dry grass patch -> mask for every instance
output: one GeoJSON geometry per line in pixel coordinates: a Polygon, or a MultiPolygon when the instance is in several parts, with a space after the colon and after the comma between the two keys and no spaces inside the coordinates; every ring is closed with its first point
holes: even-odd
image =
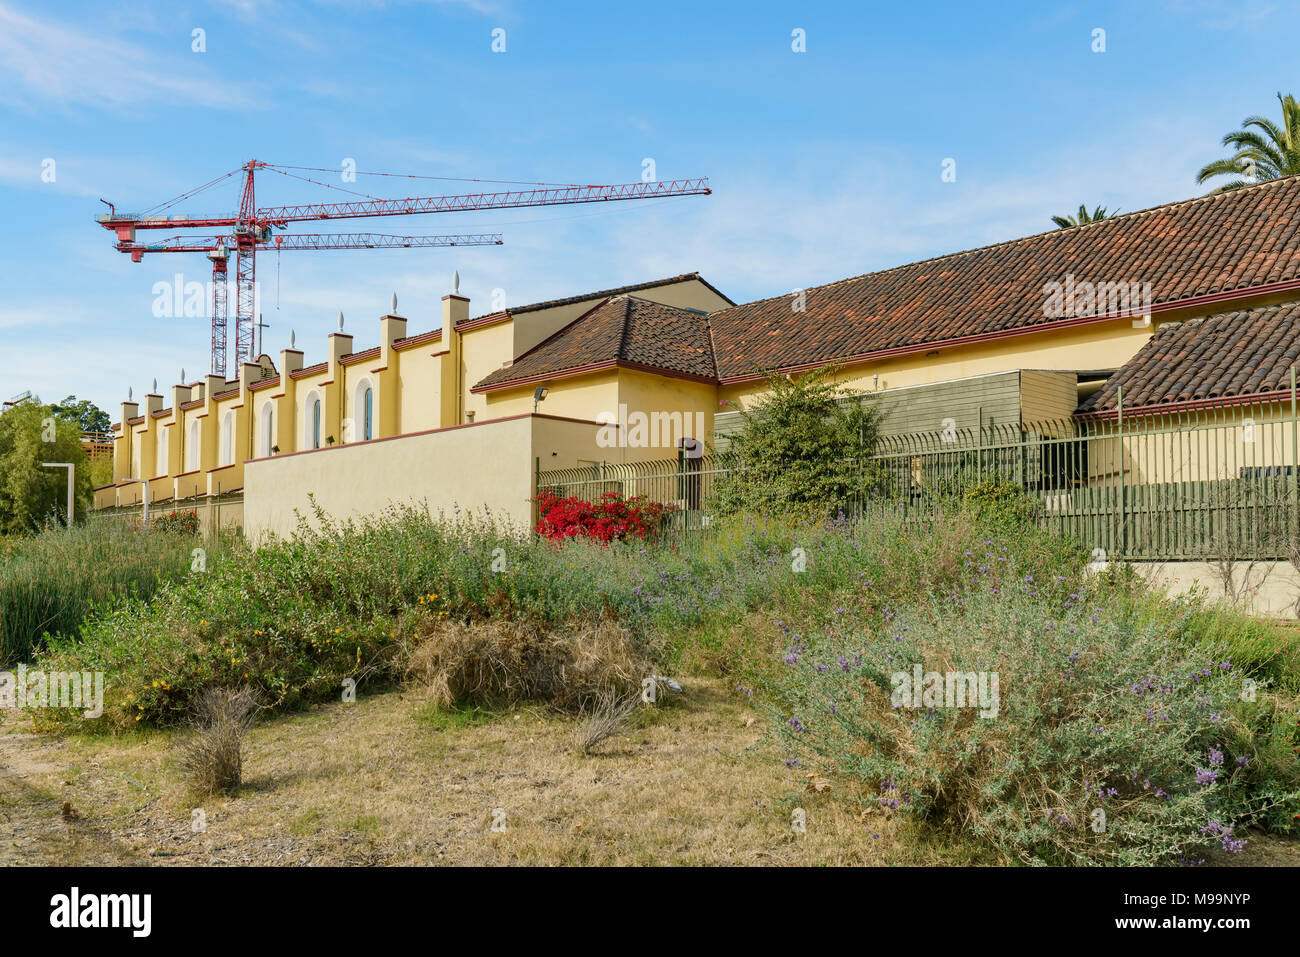
{"type": "Polygon", "coordinates": [[[650,670],[649,656],[627,629],[614,620],[549,627],[531,621],[492,620],[471,623],[443,620],[426,622],[404,652],[403,665],[407,677],[424,689],[439,707],[452,707],[469,701],[508,706],[526,701],[543,702],[566,712],[580,712],[609,688],[621,693],[637,687],[650,670]]]}
{"type": "Polygon", "coordinates": [[[835,792],[812,792],[803,773],[786,769],[762,741],[751,710],[716,681],[686,680],[685,694],[640,710],[623,735],[592,756],[573,749],[577,720],[545,706],[524,706],[486,720],[430,720],[429,701],[418,693],[390,692],[269,720],[247,733],[240,797],[204,798],[205,833],[190,830],[195,803],[185,786],[169,734],[107,739],[0,733],[0,763],[18,752],[32,757],[20,777],[0,776],[0,851],[11,847],[5,824],[15,824],[25,863],[268,864],[791,864],[939,863],[971,859],[966,847],[924,843],[909,823],[877,814],[864,819],[835,792]],[[806,810],[807,834],[793,834],[790,815],[797,806],[806,810]],[[71,801],[82,817],[74,827],[61,820],[62,802],[71,801]],[[505,810],[505,832],[491,831],[495,808],[505,810]]]}

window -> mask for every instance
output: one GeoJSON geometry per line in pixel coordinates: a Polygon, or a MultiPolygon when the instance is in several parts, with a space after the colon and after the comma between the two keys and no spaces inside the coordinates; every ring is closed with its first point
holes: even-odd
{"type": "Polygon", "coordinates": [[[369,441],[375,437],[374,407],[374,391],[372,381],[367,377],[362,377],[355,387],[352,408],[352,417],[345,425],[345,441],[369,441]]]}
{"type": "Polygon", "coordinates": [[[186,471],[196,471],[199,467],[200,439],[200,423],[196,421],[191,424],[189,432],[189,440],[187,450],[186,471]]]}
{"type": "Polygon", "coordinates": [[[271,455],[274,443],[274,401],[268,400],[262,405],[260,416],[261,450],[261,456],[266,457],[271,455]]]}
{"type": "Polygon", "coordinates": [[[234,449],[234,411],[228,411],[223,418],[222,423],[220,459],[220,466],[232,465],[234,449]]]}
{"type": "Polygon", "coordinates": [[[314,390],[307,394],[303,406],[302,429],[302,449],[317,449],[321,448],[322,432],[322,411],[320,393],[314,390]]]}

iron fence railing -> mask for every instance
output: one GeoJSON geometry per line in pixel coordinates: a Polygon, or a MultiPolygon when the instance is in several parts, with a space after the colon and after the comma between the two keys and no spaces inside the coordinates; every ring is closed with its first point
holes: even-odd
{"type": "MultiPolygon", "coordinates": [[[[1294,380],[1288,397],[1256,403],[1134,415],[1120,407],[1110,412],[1054,420],[882,436],[872,458],[875,467],[853,511],[923,521],[976,485],[999,481],[1026,494],[1042,526],[1110,556],[1136,560],[1195,560],[1288,559],[1300,552],[1300,419],[1294,380]]],[[[715,483],[733,469],[725,454],[691,458],[683,453],[675,459],[625,463],[595,463],[574,469],[536,472],[536,488],[593,501],[606,492],[643,496],[674,507],[673,527],[683,530],[704,526],[715,483]]]]}

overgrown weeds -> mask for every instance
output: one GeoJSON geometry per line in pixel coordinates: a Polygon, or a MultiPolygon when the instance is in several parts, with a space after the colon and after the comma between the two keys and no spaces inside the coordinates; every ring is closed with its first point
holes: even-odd
{"type": "Polygon", "coordinates": [[[640,695],[638,691],[622,691],[613,687],[606,687],[597,692],[589,706],[584,709],[584,718],[575,735],[575,745],[583,754],[591,754],[604,742],[622,733],[640,705],[640,695]]]}
{"type": "Polygon", "coordinates": [[[98,519],[70,530],[53,528],[39,534],[9,537],[0,553],[0,666],[7,667],[32,660],[32,655],[42,647],[45,633],[79,636],[83,620],[96,606],[125,595],[148,600],[164,582],[174,581],[189,573],[192,563],[192,550],[200,543],[191,535],[159,529],[134,530],[122,521],[98,519]]]}
{"type": "Polygon", "coordinates": [[[196,696],[192,721],[194,732],[183,753],[182,765],[190,791],[200,796],[215,794],[234,795],[242,784],[243,742],[257,709],[257,696],[250,688],[209,687],[196,696]]]}

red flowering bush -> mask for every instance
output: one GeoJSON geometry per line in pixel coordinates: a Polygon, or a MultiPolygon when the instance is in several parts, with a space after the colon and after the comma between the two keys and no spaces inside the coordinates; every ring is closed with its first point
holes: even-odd
{"type": "Polygon", "coordinates": [[[188,534],[197,534],[199,530],[199,520],[196,511],[192,510],[182,512],[174,510],[169,513],[154,516],[151,520],[152,527],[162,530],[171,531],[176,531],[188,534]]]}
{"type": "Polygon", "coordinates": [[[651,539],[658,535],[665,515],[674,508],[639,496],[625,499],[615,492],[606,492],[596,504],[576,497],[563,498],[544,490],[537,498],[540,517],[535,532],[549,539],[558,540],[582,537],[606,543],[630,538],[651,539]]]}

